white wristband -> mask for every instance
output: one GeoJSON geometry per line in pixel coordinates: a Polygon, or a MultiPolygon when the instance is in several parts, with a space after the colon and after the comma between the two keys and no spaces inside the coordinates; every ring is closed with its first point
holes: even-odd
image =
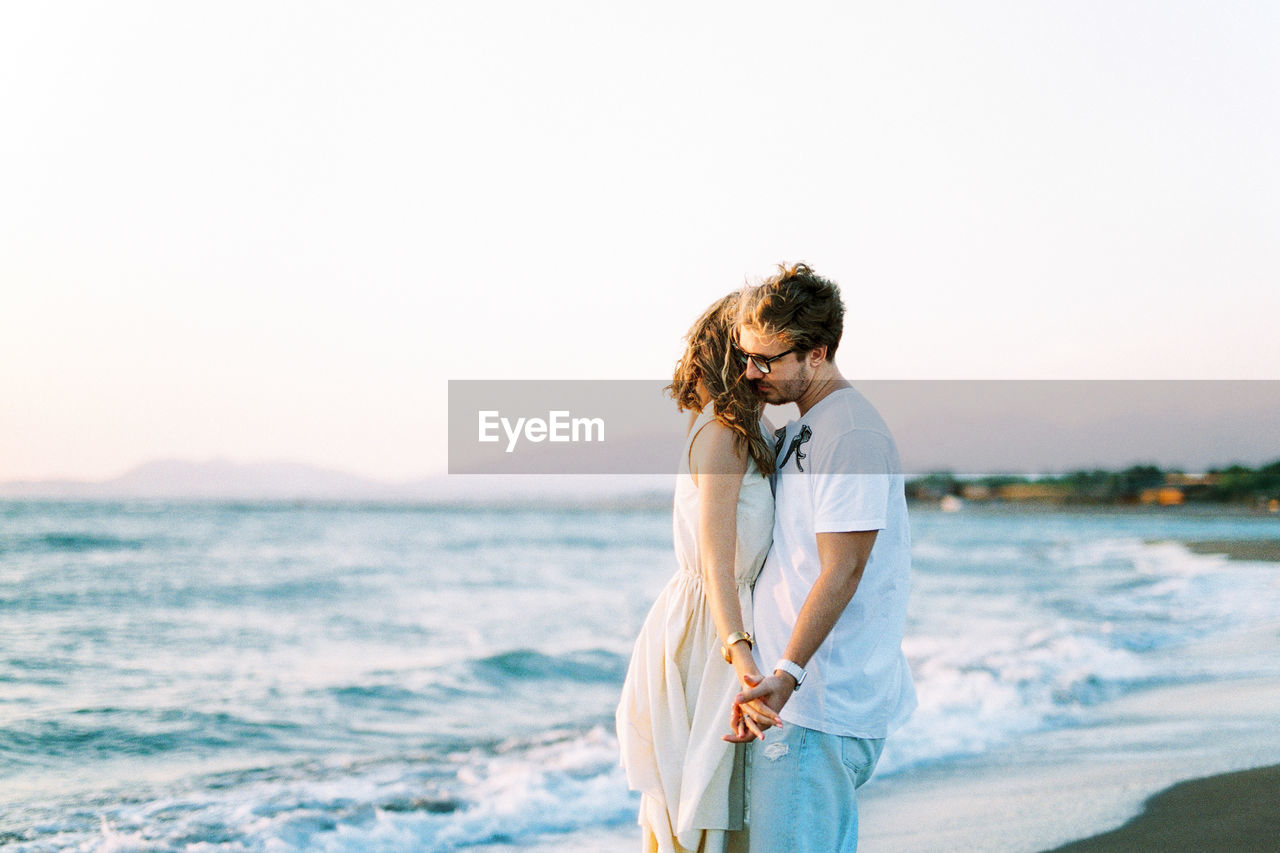
{"type": "Polygon", "coordinates": [[[791,660],[783,658],[778,661],[775,665],[774,670],[785,672],[793,677],[796,681],[795,690],[798,690],[803,683],[807,675],[806,670],[791,660]]]}

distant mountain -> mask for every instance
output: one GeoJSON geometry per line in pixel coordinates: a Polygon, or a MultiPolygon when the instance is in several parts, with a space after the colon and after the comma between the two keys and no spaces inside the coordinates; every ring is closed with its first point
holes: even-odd
{"type": "Polygon", "coordinates": [[[282,462],[239,463],[221,459],[201,461],[160,460],[144,463],[117,477],[95,482],[60,480],[0,482],[0,498],[59,499],[221,499],[244,500],[358,500],[423,503],[493,503],[575,505],[648,506],[669,505],[673,480],[670,476],[512,475],[439,475],[394,484],[302,463],[282,462]]]}
{"type": "Polygon", "coordinates": [[[406,483],[399,490],[404,500],[423,502],[469,503],[556,506],[629,507],[670,507],[674,491],[675,477],[671,475],[517,475],[480,474],[474,475],[443,475],[425,478],[406,483]]]}
{"type": "Polygon", "coordinates": [[[0,484],[0,495],[8,497],[55,498],[227,498],[231,499],[348,498],[391,497],[395,488],[371,479],[300,463],[280,462],[240,463],[219,459],[205,461],[161,460],[144,463],[115,478],[96,482],[58,481],[23,481],[0,484]]]}

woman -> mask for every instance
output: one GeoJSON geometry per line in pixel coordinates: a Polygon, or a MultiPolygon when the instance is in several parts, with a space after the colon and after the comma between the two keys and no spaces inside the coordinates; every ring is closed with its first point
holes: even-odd
{"type": "Polygon", "coordinates": [[[751,588],[772,541],[773,499],[769,478],[774,454],[760,427],[761,402],[746,380],[732,345],[736,292],[716,302],[694,323],[669,389],[681,410],[692,412],[675,493],[673,522],[678,571],[658,596],[637,638],[617,713],[618,737],[630,787],[643,793],[639,818],[646,852],[727,851],[731,832],[743,828],[742,752],[735,744],[760,735],[753,722],[734,715],[734,732],[726,739],[734,694],[760,680],[750,640],[751,588]]]}

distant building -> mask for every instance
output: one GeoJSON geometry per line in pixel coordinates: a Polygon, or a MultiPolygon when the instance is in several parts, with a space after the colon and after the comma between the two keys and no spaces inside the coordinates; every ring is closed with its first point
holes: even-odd
{"type": "Polygon", "coordinates": [[[1161,487],[1144,489],[1139,496],[1140,502],[1145,505],[1174,506],[1183,504],[1187,498],[1182,488],[1174,486],[1163,486],[1161,487]]]}
{"type": "Polygon", "coordinates": [[[1213,486],[1219,484],[1222,475],[1216,474],[1187,474],[1172,472],[1165,475],[1166,485],[1183,487],[1206,486],[1213,486]]]}
{"type": "Polygon", "coordinates": [[[1220,474],[1187,474],[1172,472],[1165,475],[1165,485],[1144,489],[1139,496],[1140,502],[1145,505],[1174,506],[1182,505],[1190,498],[1194,498],[1197,493],[1207,492],[1221,481],[1220,474]]]}

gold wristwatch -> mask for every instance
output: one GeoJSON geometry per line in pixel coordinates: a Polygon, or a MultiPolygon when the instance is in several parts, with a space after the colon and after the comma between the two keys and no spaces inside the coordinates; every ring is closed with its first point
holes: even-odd
{"type": "Polygon", "coordinates": [[[724,658],[727,663],[732,663],[732,657],[730,651],[730,647],[737,642],[745,641],[750,649],[754,647],[754,641],[751,635],[744,631],[731,633],[727,638],[726,644],[722,648],[722,653],[724,658]]]}

